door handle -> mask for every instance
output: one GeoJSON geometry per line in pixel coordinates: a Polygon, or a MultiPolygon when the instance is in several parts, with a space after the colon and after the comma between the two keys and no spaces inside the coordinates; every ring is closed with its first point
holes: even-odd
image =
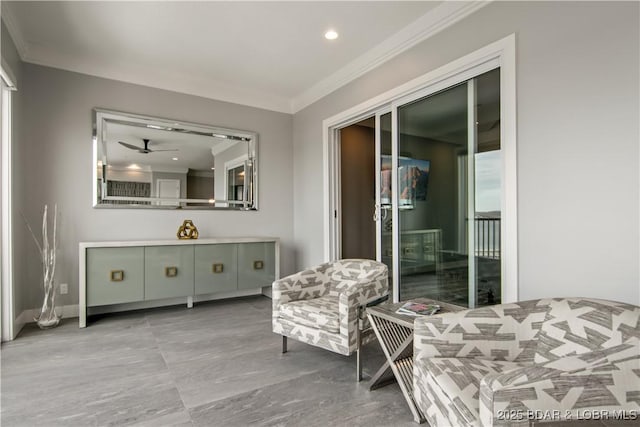
{"type": "Polygon", "coordinates": [[[374,208],[373,219],[374,222],[377,222],[381,220],[381,212],[380,205],[378,204],[374,204],[374,208]]]}
{"type": "Polygon", "coordinates": [[[386,220],[386,219],[388,215],[389,206],[384,206],[377,204],[374,205],[374,210],[373,219],[375,222],[382,221],[386,220]]]}

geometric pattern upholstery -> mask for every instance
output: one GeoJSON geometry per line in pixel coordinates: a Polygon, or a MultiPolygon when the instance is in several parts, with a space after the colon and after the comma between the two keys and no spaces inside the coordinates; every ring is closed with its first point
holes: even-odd
{"type": "Polygon", "coordinates": [[[558,419],[575,419],[584,408],[614,411],[640,411],[640,307],[624,303],[586,298],[558,298],[518,302],[417,318],[414,327],[414,399],[431,425],[529,425],[528,415],[552,410],[558,419]],[[520,419],[505,416],[519,413],[520,419]]]}
{"type": "MultiPolygon", "coordinates": [[[[359,325],[358,312],[359,307],[386,295],[388,291],[388,270],[386,265],[373,260],[359,259],[345,259],[322,264],[275,281],[272,287],[272,320],[273,332],[344,355],[349,355],[357,349],[357,329],[359,325]]],[[[363,344],[369,339],[375,339],[375,335],[371,334],[363,339],[363,344]]]]}
{"type": "Polygon", "coordinates": [[[279,313],[281,319],[307,326],[317,328],[332,333],[339,333],[339,318],[338,313],[339,302],[337,296],[325,295],[327,296],[306,300],[294,301],[282,304],[279,313]]]}
{"type": "Polygon", "coordinates": [[[426,383],[437,399],[434,400],[442,406],[438,409],[447,413],[446,423],[443,418],[437,418],[437,413],[431,413],[431,420],[438,419],[439,424],[431,425],[449,425],[449,419],[465,420],[463,424],[471,425],[476,421],[479,410],[480,383],[483,378],[491,374],[499,375],[521,367],[517,362],[502,361],[476,358],[430,358],[418,360],[415,366],[420,364],[419,369],[427,375],[426,383]]]}

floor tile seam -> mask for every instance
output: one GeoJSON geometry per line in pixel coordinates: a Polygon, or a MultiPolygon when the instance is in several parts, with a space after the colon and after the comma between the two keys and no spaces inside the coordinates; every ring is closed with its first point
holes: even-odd
{"type": "Polygon", "coordinates": [[[170,364],[167,359],[164,353],[160,344],[160,341],[157,335],[153,333],[152,327],[149,321],[148,316],[145,315],[145,322],[155,342],[157,351],[162,359],[166,370],[170,379],[172,385],[175,389],[177,393],[181,403],[184,411],[186,411],[189,417],[189,421],[193,424],[193,420],[190,411],[185,402],[185,400],[177,383],[175,379],[175,374],[171,369],[170,364]]]}
{"type": "MultiPolygon", "coordinates": [[[[149,320],[148,316],[145,316],[145,320],[154,339],[159,353],[162,358],[170,376],[172,384],[174,384],[180,398],[183,406],[189,415],[190,420],[193,424],[192,410],[202,405],[212,404],[211,403],[230,398],[267,387],[272,384],[254,389],[242,392],[220,399],[216,399],[196,406],[190,407],[186,404],[181,388],[177,383],[175,379],[177,374],[172,370],[172,363],[168,360],[162,347],[160,339],[156,333],[154,333],[154,328],[149,320]]],[[[254,307],[249,307],[254,311],[260,311],[254,307]]],[[[279,383],[284,381],[280,381],[279,383]]]]}
{"type": "MultiPolygon", "coordinates": [[[[193,333],[198,331],[207,332],[212,325],[219,325],[220,323],[213,322],[203,326],[201,321],[195,322],[183,323],[174,326],[178,329],[175,331],[166,332],[168,325],[152,325],[150,328],[154,336],[161,333],[171,336],[179,336],[182,332],[181,330],[186,329],[190,331],[187,333],[193,333]],[[190,326],[199,326],[199,328],[190,326]]],[[[257,330],[271,324],[271,320],[258,319],[253,322],[248,321],[230,325],[224,325],[226,331],[218,333],[221,335],[233,336],[234,334],[233,330],[253,328],[257,330]]]]}
{"type": "MultiPolygon", "coordinates": [[[[280,380],[254,388],[242,391],[229,396],[218,398],[202,403],[198,404],[194,406],[186,406],[190,413],[198,408],[208,405],[214,404],[214,403],[237,398],[243,395],[254,393],[262,389],[266,389],[284,384],[290,382],[299,381],[309,376],[315,375],[325,370],[330,370],[335,368],[327,367],[323,369],[317,369],[294,377],[284,378],[280,380]]],[[[179,386],[177,390],[180,390],[179,386]]]]}

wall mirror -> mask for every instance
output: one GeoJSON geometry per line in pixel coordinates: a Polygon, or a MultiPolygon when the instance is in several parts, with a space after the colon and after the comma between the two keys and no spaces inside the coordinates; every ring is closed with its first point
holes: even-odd
{"type": "Polygon", "coordinates": [[[257,133],[99,109],[94,109],[94,178],[93,193],[94,207],[107,208],[211,209],[257,210],[257,133]]]}

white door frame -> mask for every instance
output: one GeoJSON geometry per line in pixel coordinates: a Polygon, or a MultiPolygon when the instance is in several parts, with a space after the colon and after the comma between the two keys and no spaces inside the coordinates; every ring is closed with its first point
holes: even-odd
{"type": "Polygon", "coordinates": [[[0,77],[2,81],[0,93],[1,98],[0,107],[2,124],[0,165],[1,175],[1,234],[2,238],[0,254],[1,262],[1,275],[0,279],[1,295],[0,315],[1,325],[1,341],[13,340],[17,334],[15,322],[13,274],[13,243],[12,230],[13,226],[12,203],[12,124],[11,91],[16,90],[15,78],[3,60],[0,69],[0,77]]]}
{"type": "Polygon", "coordinates": [[[383,220],[386,214],[382,208],[382,203],[380,191],[381,189],[381,168],[382,164],[381,159],[382,154],[381,153],[382,149],[381,145],[382,141],[381,134],[382,130],[381,123],[381,116],[391,113],[391,109],[387,107],[377,110],[375,116],[375,200],[376,245],[376,260],[382,263],[382,246],[383,220]]]}
{"type": "Polygon", "coordinates": [[[248,201],[248,197],[249,189],[247,183],[248,183],[246,174],[248,173],[248,155],[246,154],[230,160],[229,160],[224,163],[223,189],[223,197],[224,203],[219,203],[219,206],[232,206],[239,207],[243,206],[246,208],[248,201]],[[229,178],[228,180],[229,171],[238,167],[243,166],[245,174],[245,183],[243,186],[243,205],[231,202],[237,202],[234,195],[230,198],[228,192],[229,178]]]}
{"type": "MultiPolygon", "coordinates": [[[[339,221],[337,217],[339,198],[339,190],[336,186],[337,168],[337,134],[339,129],[370,116],[392,104],[392,126],[396,126],[397,107],[406,103],[408,99],[423,97],[472,78],[487,71],[499,67],[500,73],[502,164],[504,176],[502,183],[502,207],[501,236],[503,236],[502,289],[502,302],[513,302],[518,300],[517,191],[516,116],[516,66],[515,35],[514,33],[469,54],[327,119],[323,121],[323,144],[324,256],[325,260],[335,260],[340,252],[335,243],[340,240],[337,234],[339,221]]],[[[394,261],[393,282],[395,288],[399,283],[399,270],[397,260],[394,261]]],[[[397,204],[394,196],[393,221],[397,224],[398,215],[397,204]]],[[[399,240],[398,235],[394,235],[394,254],[398,254],[399,240]]],[[[394,139],[393,146],[397,150],[397,131],[391,133],[394,139]]],[[[397,290],[394,294],[394,301],[398,298],[397,290]]],[[[397,187],[397,181],[392,186],[397,187]]]]}

